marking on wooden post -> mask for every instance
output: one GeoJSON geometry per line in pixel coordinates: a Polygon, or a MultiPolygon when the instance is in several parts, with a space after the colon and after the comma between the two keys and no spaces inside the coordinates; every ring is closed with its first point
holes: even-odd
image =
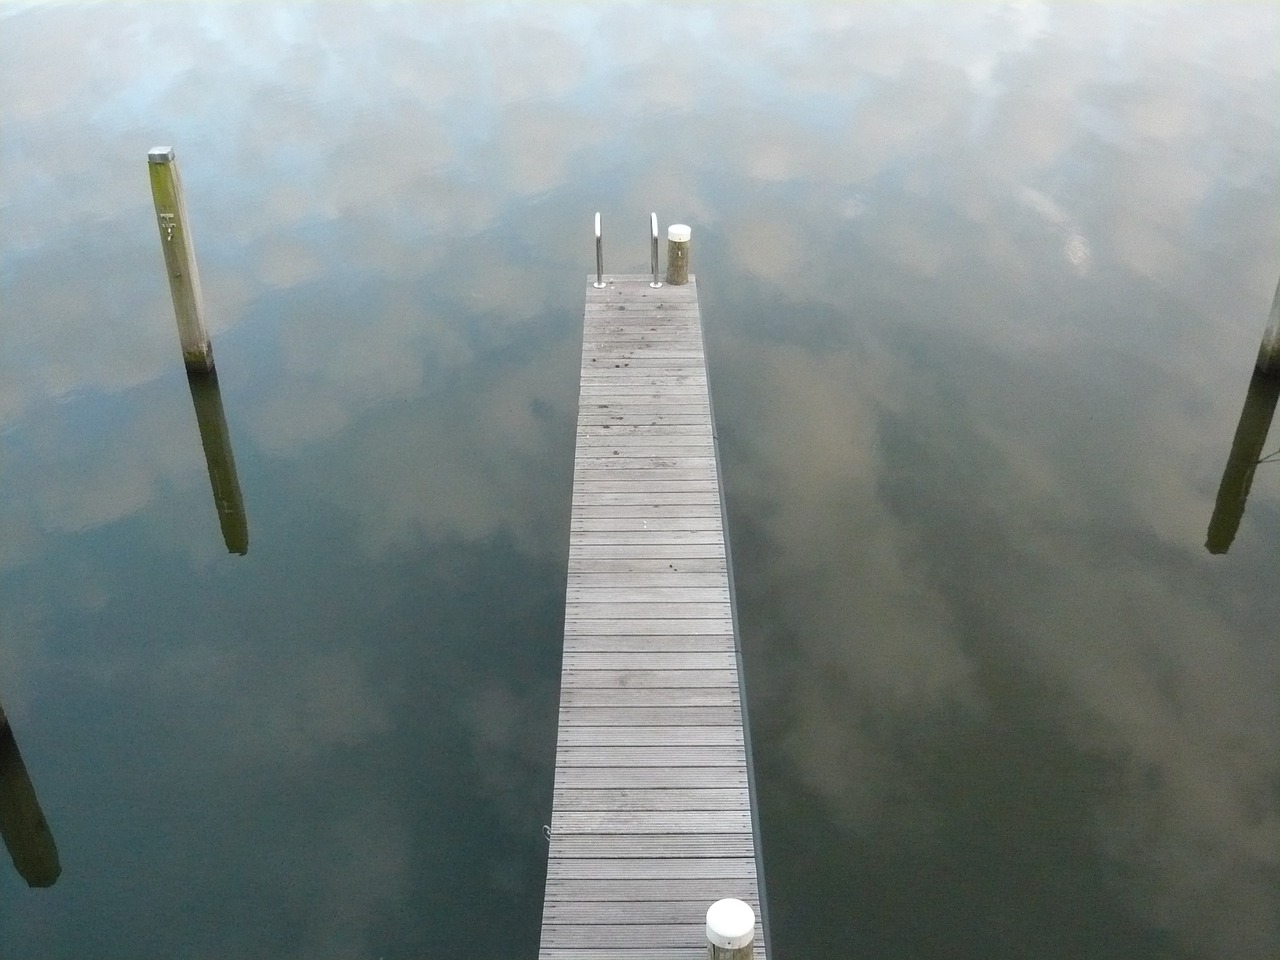
{"type": "Polygon", "coordinates": [[[674,224],[668,228],[668,252],[667,283],[674,285],[682,285],[688,283],[689,265],[689,246],[691,235],[691,230],[689,226],[682,224],[674,224]]]}
{"type": "Polygon", "coordinates": [[[755,913],[748,904],[736,898],[726,898],[713,903],[707,912],[706,927],[709,960],[752,960],[755,928],[755,913]]]}
{"type": "Polygon", "coordinates": [[[163,146],[151,149],[148,154],[150,180],[159,230],[185,365],[189,372],[202,373],[212,370],[214,365],[212,352],[203,317],[203,299],[180,178],[173,147],[163,146]]]}

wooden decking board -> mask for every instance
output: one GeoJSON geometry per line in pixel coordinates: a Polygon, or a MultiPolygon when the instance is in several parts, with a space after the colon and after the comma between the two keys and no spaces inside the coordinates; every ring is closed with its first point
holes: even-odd
{"type": "Polygon", "coordinates": [[[672,670],[632,669],[628,670],[576,670],[569,674],[562,674],[562,689],[605,689],[612,690],[627,689],[718,688],[737,682],[736,670],[672,670]]]}
{"type": "Polygon", "coordinates": [[[640,545],[583,546],[571,549],[569,560],[569,576],[592,573],[618,572],[637,573],[719,572],[727,569],[726,553],[716,545],[696,544],[669,544],[652,546],[640,545]]]}
{"type": "Polygon", "coordinates": [[[667,529],[642,527],[641,529],[625,531],[612,530],[600,531],[579,529],[574,531],[574,540],[583,546],[596,545],[688,544],[715,544],[723,548],[723,533],[719,530],[697,530],[679,531],[667,529]]]}
{"type": "Polygon", "coordinates": [[[654,426],[666,423],[685,426],[697,426],[706,413],[700,412],[694,405],[673,402],[657,403],[652,396],[637,394],[623,397],[612,397],[608,403],[595,406],[589,415],[593,418],[590,422],[592,426],[608,424],[633,424],[639,426],[654,426]]]}
{"type": "Polygon", "coordinates": [[[573,504],[601,503],[614,502],[613,498],[620,495],[632,498],[642,498],[648,495],[655,497],[654,502],[662,502],[660,497],[677,495],[688,496],[695,494],[705,496],[716,491],[715,481],[700,479],[685,479],[663,482],[650,482],[647,486],[614,477],[609,477],[590,481],[578,478],[576,492],[573,499],[573,504]]]}
{"type": "Polygon", "coordinates": [[[672,924],[684,922],[689,918],[690,902],[686,899],[676,899],[669,896],[665,899],[647,899],[634,903],[598,900],[576,903],[569,901],[555,901],[553,909],[549,909],[547,919],[553,923],[567,924],[575,922],[586,923],[613,923],[618,915],[623,913],[630,924],[672,924]]]}
{"type": "MultiPolygon", "coordinates": [[[[676,856],[705,858],[726,857],[754,857],[754,841],[750,831],[687,834],[663,833],[618,833],[582,835],[557,831],[553,822],[551,843],[552,855],[565,859],[582,858],[600,859],[621,858],[645,858],[669,860],[676,856]]],[[[704,915],[709,903],[701,906],[704,915]]]]}
{"type": "Polygon", "coordinates": [[[592,520],[620,521],[630,518],[637,521],[654,519],[675,520],[705,518],[714,522],[720,505],[709,501],[684,503],[604,503],[587,501],[580,504],[573,524],[586,529],[592,520]]]}
{"type": "MultiPolygon", "coordinates": [[[[701,468],[672,466],[668,467],[609,464],[602,464],[598,461],[575,471],[575,483],[592,482],[621,484],[654,484],[656,490],[673,489],[699,489],[695,484],[715,483],[706,479],[705,471],[701,468]]],[[[616,489],[628,489],[624,486],[616,489]]]]}
{"type": "Polygon", "coordinates": [[[658,708],[692,706],[741,706],[738,691],[725,688],[700,689],[683,687],[602,689],[593,687],[568,687],[561,690],[561,710],[567,707],[624,706],[650,706],[658,708]]]}
{"type": "Polygon", "coordinates": [[[566,771],[563,777],[558,779],[557,790],[580,789],[605,789],[623,787],[649,788],[665,790],[747,788],[747,779],[743,771],[730,767],[714,767],[703,769],[687,766],[654,767],[620,766],[579,766],[566,771]]]}
{"type": "MultiPolygon", "coordinates": [[[[602,954],[659,960],[706,957],[705,909],[720,897],[737,896],[761,913],[755,843],[721,500],[696,286],[651,288],[646,277],[609,277],[606,289],[587,288],[568,567],[556,773],[540,960],[585,960],[602,954]]],[[[762,931],[755,955],[765,957],[762,931]]]]}
{"type": "Polygon", "coordinates": [[[706,635],[675,634],[658,636],[608,635],[591,634],[565,637],[564,651],[565,655],[594,652],[655,654],[662,653],[699,653],[714,654],[723,650],[724,636],[714,634],[706,635]]]}
{"type": "Polygon", "coordinates": [[[717,706],[649,707],[624,706],[578,707],[565,713],[562,718],[566,726],[604,726],[614,724],[624,726],[666,725],[679,726],[699,724],[727,724],[740,725],[742,721],[741,712],[736,706],[726,705],[717,706]]]}
{"type": "MultiPolygon", "coordinates": [[[[547,923],[544,919],[543,942],[548,947],[572,947],[592,951],[589,955],[598,958],[605,956],[601,951],[608,948],[610,958],[614,957],[613,948],[628,947],[641,941],[655,947],[666,947],[682,949],[689,936],[690,928],[699,931],[705,929],[705,910],[701,918],[691,916],[686,922],[666,924],[630,924],[623,922],[607,922],[597,918],[596,923],[547,923]]],[[[704,943],[700,955],[705,960],[707,949],[704,943]]],[[[648,957],[651,953],[637,954],[648,957]]]]}
{"type": "Polygon", "coordinates": [[[577,438],[618,437],[630,436],[641,437],[660,436],[673,443],[680,437],[691,437],[701,442],[710,435],[706,425],[698,423],[675,424],[665,423],[621,423],[606,418],[578,424],[577,438]]]}
{"type": "Polygon", "coordinates": [[[680,511],[674,516],[667,515],[667,511],[653,510],[649,516],[644,513],[631,516],[612,513],[606,517],[578,516],[571,521],[571,531],[587,533],[610,532],[610,533],[671,531],[675,532],[712,531],[722,535],[722,526],[718,517],[700,513],[680,511]]]}
{"type": "Polygon", "coordinates": [[[646,857],[552,857],[548,864],[548,883],[553,880],[658,879],[725,879],[756,878],[756,866],[754,854],[728,856],[646,857]]]}
{"type": "Polygon", "coordinates": [[[651,488],[647,494],[644,488],[621,480],[581,482],[572,502],[579,518],[589,515],[582,513],[582,508],[596,509],[613,506],[645,506],[655,510],[663,506],[693,504],[705,509],[710,506],[706,501],[714,492],[702,482],[685,482],[665,485],[661,488],[651,488]]]}
{"type": "Polygon", "coordinates": [[[635,458],[654,458],[683,459],[691,457],[705,457],[714,455],[714,448],[710,441],[701,441],[694,443],[657,444],[652,440],[632,438],[620,438],[609,441],[604,441],[604,445],[583,449],[581,437],[578,448],[584,455],[600,459],[635,458]]]}
{"type": "Polygon", "coordinates": [[[575,670],[663,670],[736,669],[736,659],[732,651],[716,651],[702,650],[691,652],[665,652],[597,649],[583,652],[565,652],[565,667],[575,670]]]}
{"type": "Polygon", "coordinates": [[[732,625],[730,620],[714,618],[682,620],[674,624],[668,619],[634,617],[623,621],[604,619],[594,620],[582,619],[566,620],[566,636],[596,635],[601,636],[620,635],[637,636],[651,634],[663,635],[672,632],[684,634],[716,634],[732,640],[732,625]]]}
{"type": "Polygon", "coordinates": [[[721,591],[722,587],[717,581],[718,570],[695,571],[666,569],[651,570],[640,569],[599,571],[580,571],[569,574],[567,587],[577,598],[589,592],[605,592],[640,587],[698,592],[705,590],[721,591]]]}
{"type": "Polygon", "coordinates": [[[740,717],[729,723],[703,724],[691,726],[641,725],[568,726],[560,732],[559,742],[567,746],[631,745],[636,746],[673,746],[690,745],[709,746],[718,745],[741,746],[742,740],[740,717]]]}
{"type": "Polygon", "coordinates": [[[728,585],[698,586],[651,586],[640,592],[634,589],[570,585],[567,589],[567,602],[571,604],[578,602],[594,602],[598,603],[621,602],[661,603],[682,602],[729,602],[728,585]]]}
{"type": "Polygon", "coordinates": [[[569,565],[570,582],[577,576],[617,574],[659,574],[666,576],[681,572],[693,573],[698,572],[709,573],[727,570],[727,563],[724,556],[693,558],[686,558],[680,561],[678,566],[661,557],[604,558],[583,556],[575,558],[571,553],[569,565]]]}
{"type": "Polygon", "coordinates": [[[685,601],[671,602],[643,601],[631,603],[585,599],[567,602],[566,617],[583,620],[600,619],[620,620],[637,619],[726,619],[731,617],[730,605],[727,600],[705,603],[685,601]]]}
{"type": "Polygon", "coordinates": [[[751,824],[749,806],[745,805],[741,809],[699,810],[583,810],[559,812],[558,834],[591,836],[618,835],[636,836],[650,834],[671,835],[693,833],[699,836],[750,833],[751,824]]]}
{"type": "Polygon", "coordinates": [[[613,901],[627,904],[648,901],[669,901],[675,898],[698,901],[708,896],[715,898],[720,889],[729,889],[728,896],[738,896],[741,900],[748,891],[743,878],[726,878],[724,888],[712,886],[723,881],[703,878],[659,879],[634,878],[630,879],[596,879],[590,884],[575,883],[571,880],[558,879],[547,882],[547,902],[570,902],[613,901]]]}
{"type": "Polygon", "coordinates": [[[615,428],[604,426],[587,436],[580,432],[577,441],[580,451],[590,457],[634,456],[657,457],[714,456],[714,441],[710,436],[699,434],[659,436],[659,426],[621,425],[615,428]],[[649,433],[639,433],[643,428],[649,433]]]}
{"type": "Polygon", "coordinates": [[[576,810],[613,811],[638,810],[652,811],[663,810],[739,810],[749,803],[749,797],[745,788],[636,789],[597,789],[583,788],[563,791],[559,799],[560,809],[567,812],[576,810]]]}

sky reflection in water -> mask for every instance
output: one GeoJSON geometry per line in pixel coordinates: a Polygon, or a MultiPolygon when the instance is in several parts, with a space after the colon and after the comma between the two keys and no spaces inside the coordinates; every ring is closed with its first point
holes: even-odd
{"type": "Polygon", "coordinates": [[[648,213],[692,223],[728,493],[761,800],[774,944],[779,955],[909,957],[1265,957],[1275,954],[1278,846],[1280,470],[1260,466],[1230,554],[1206,553],[1205,530],[1279,271],[1277,12],[1267,7],[708,7],[491,8],[256,5],[5,8],[0,26],[0,420],[4,498],[0,503],[0,695],[61,854],[62,877],[47,891],[0,870],[5,956],[492,956],[495,942],[535,955],[553,750],[582,292],[592,211],[604,211],[608,269],[643,270],[648,213]],[[176,342],[147,191],[146,149],[172,142],[182,165],[251,545],[246,557],[226,554],[176,342]]]}

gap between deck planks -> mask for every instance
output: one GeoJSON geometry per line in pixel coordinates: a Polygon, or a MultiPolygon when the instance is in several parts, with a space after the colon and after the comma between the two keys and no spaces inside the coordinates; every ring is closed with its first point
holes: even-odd
{"type": "Polygon", "coordinates": [[[648,277],[610,276],[604,289],[587,288],[565,618],[565,635],[551,836],[539,960],[580,960],[601,954],[680,960],[706,957],[705,913],[712,902],[728,895],[747,901],[757,913],[756,958],[765,958],[757,856],[722,510],[696,284],[651,288],[648,277]]]}

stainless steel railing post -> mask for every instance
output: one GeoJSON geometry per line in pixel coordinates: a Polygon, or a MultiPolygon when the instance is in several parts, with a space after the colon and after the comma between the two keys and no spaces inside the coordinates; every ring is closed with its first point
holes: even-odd
{"type": "Polygon", "coordinates": [[[662,287],[659,279],[659,247],[658,224],[656,213],[651,213],[651,263],[652,279],[650,286],[654,288],[662,287]]]}
{"type": "Polygon", "coordinates": [[[602,228],[601,227],[601,216],[599,212],[595,213],[595,240],[597,275],[597,279],[593,286],[597,288],[602,288],[606,286],[603,280],[602,228]]]}

